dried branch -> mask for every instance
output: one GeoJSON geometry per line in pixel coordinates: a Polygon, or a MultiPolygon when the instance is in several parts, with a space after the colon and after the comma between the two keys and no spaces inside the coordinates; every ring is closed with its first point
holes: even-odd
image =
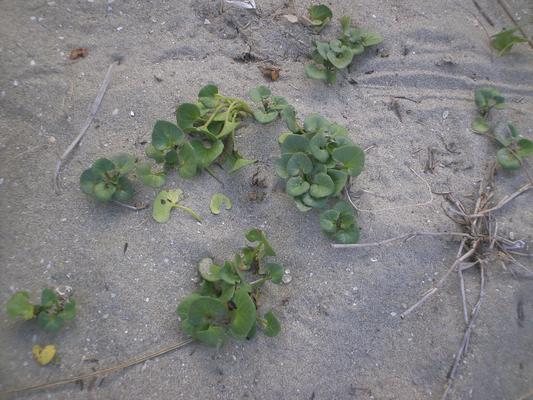
{"type": "Polygon", "coordinates": [[[413,232],[384,240],[376,242],[367,243],[345,244],[330,244],[334,248],[355,248],[378,247],[387,244],[405,239],[408,240],[414,237],[419,236],[454,236],[466,238],[470,239],[474,239],[474,237],[467,233],[459,232],[413,232]]]}

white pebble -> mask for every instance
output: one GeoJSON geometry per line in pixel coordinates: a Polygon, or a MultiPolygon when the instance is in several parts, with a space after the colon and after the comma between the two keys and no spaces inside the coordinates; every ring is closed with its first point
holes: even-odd
{"type": "Polygon", "coordinates": [[[123,28],[124,27],[120,26],[116,28],[117,31],[121,31],[123,28]]]}
{"type": "Polygon", "coordinates": [[[132,117],[136,116],[135,115],[134,111],[130,111],[130,116],[132,117]]]}
{"type": "Polygon", "coordinates": [[[18,80],[14,80],[13,83],[14,86],[19,86],[19,81],[18,80]]]}
{"type": "Polygon", "coordinates": [[[119,110],[120,109],[116,108],[112,111],[112,115],[114,116],[118,115],[119,110]]]}
{"type": "Polygon", "coordinates": [[[396,312],[392,312],[389,314],[393,317],[394,317],[398,314],[396,312]]]}
{"type": "Polygon", "coordinates": [[[31,66],[35,66],[36,64],[37,63],[33,60],[31,60],[30,63],[31,66]]]}

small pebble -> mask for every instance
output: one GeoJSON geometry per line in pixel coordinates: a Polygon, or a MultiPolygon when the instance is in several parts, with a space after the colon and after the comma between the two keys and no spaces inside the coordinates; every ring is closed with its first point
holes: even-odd
{"type": "Polygon", "coordinates": [[[118,115],[119,110],[120,109],[116,108],[112,111],[112,115],[114,116],[118,115]]]}
{"type": "Polygon", "coordinates": [[[398,314],[396,312],[392,312],[389,314],[393,317],[394,317],[398,314]]]}
{"type": "Polygon", "coordinates": [[[206,18],[204,21],[204,25],[209,25],[212,23],[206,18]]]}
{"type": "Polygon", "coordinates": [[[130,111],[130,116],[132,117],[136,116],[135,115],[134,111],[130,111]]]}
{"type": "Polygon", "coordinates": [[[31,66],[35,66],[36,64],[37,63],[33,60],[31,60],[30,63],[31,66]]]}
{"type": "Polygon", "coordinates": [[[286,284],[290,283],[292,280],[292,276],[288,274],[284,274],[282,278],[282,282],[286,284]]]}
{"type": "Polygon", "coordinates": [[[510,232],[509,233],[509,239],[513,241],[515,240],[515,236],[513,231],[512,231],[510,232]]]}
{"type": "Polygon", "coordinates": [[[14,86],[19,86],[19,81],[18,80],[14,80],[13,83],[14,86]]]}
{"type": "Polygon", "coordinates": [[[124,27],[120,26],[116,28],[117,31],[121,31],[123,28],[124,27]]]}
{"type": "Polygon", "coordinates": [[[48,142],[49,144],[53,144],[56,143],[56,138],[54,136],[50,136],[49,138],[48,136],[48,142]]]}
{"type": "Polygon", "coordinates": [[[449,111],[447,110],[445,110],[442,115],[442,117],[444,120],[447,119],[448,115],[449,115],[449,111]]]}

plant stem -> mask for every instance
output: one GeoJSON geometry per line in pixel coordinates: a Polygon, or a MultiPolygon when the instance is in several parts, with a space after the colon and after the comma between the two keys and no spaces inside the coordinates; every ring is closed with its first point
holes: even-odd
{"type": "Polygon", "coordinates": [[[196,212],[189,208],[188,207],[177,204],[176,204],[172,207],[180,209],[187,212],[188,213],[195,219],[199,222],[200,222],[204,221],[202,219],[196,212]]]}

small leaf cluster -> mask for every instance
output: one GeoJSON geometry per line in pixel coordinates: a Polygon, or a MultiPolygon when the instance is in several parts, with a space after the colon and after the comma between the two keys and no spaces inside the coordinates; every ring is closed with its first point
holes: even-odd
{"type": "Polygon", "coordinates": [[[321,4],[319,5],[313,5],[308,8],[308,18],[311,24],[317,32],[320,32],[331,20],[333,16],[331,9],[325,5],[321,4]]]}
{"type": "Polygon", "coordinates": [[[349,17],[345,16],[341,20],[342,34],[339,38],[324,42],[316,41],[314,44],[314,50],[311,57],[315,63],[305,65],[305,70],[308,77],[313,79],[324,80],[331,85],[336,82],[337,71],[348,67],[352,62],[355,56],[363,53],[366,48],[380,43],[384,40],[380,34],[373,33],[351,26],[349,17]]]}
{"type": "Polygon", "coordinates": [[[491,37],[490,43],[493,48],[498,51],[498,56],[502,56],[512,49],[515,44],[527,42],[527,39],[521,36],[513,35],[519,29],[516,27],[511,29],[505,30],[505,29],[491,37]]]}
{"type": "Polygon", "coordinates": [[[141,181],[144,184],[151,187],[161,187],[165,182],[165,175],[163,171],[157,172],[152,171],[150,163],[144,162],[140,162],[132,155],[122,153],[114,156],[109,159],[105,158],[101,158],[96,160],[91,167],[85,170],[80,177],[80,186],[82,191],[86,194],[102,202],[114,201],[125,202],[131,199],[134,195],[135,191],[131,179],[132,172],[135,170],[135,174],[141,181]]]}
{"type": "Polygon", "coordinates": [[[498,151],[496,157],[499,163],[504,169],[513,170],[519,169],[524,158],[533,155],[533,142],[519,134],[514,124],[508,123],[508,131],[506,135],[495,132],[495,126],[491,125],[489,119],[489,114],[492,109],[501,109],[505,108],[505,100],[498,90],[491,87],[476,89],[474,98],[477,108],[478,114],[472,123],[472,130],[477,133],[486,135],[491,138],[501,147],[498,151]]]}
{"type": "Polygon", "coordinates": [[[302,128],[296,122],[289,119],[292,132],[280,135],[281,156],[276,162],[276,172],[281,178],[286,180],[286,193],[292,197],[300,211],[308,211],[314,208],[324,208],[329,198],[339,195],[350,177],[356,177],[361,173],[364,167],[365,155],[363,150],[348,137],[346,128],[330,122],[318,114],[312,114],[306,117],[302,128]]]}
{"type": "Polygon", "coordinates": [[[197,103],[183,103],[178,106],[176,112],[177,125],[167,121],[157,121],[152,132],[152,142],[146,149],[147,156],[154,159],[158,163],[164,163],[166,168],[177,168],[182,178],[192,178],[216,161],[224,161],[230,172],[234,172],[245,166],[255,162],[244,158],[240,155],[235,145],[235,132],[245,117],[254,113],[246,102],[240,99],[227,97],[219,93],[217,86],[210,84],[200,89],[197,103]]]}
{"type": "Polygon", "coordinates": [[[322,213],[320,217],[320,224],[323,231],[328,237],[342,243],[357,243],[359,239],[359,229],[353,212],[353,208],[347,203],[343,201],[339,201],[333,208],[322,213]]]}
{"type": "Polygon", "coordinates": [[[250,99],[258,106],[253,111],[253,115],[256,121],[262,124],[268,124],[274,121],[289,105],[285,98],[278,96],[272,96],[269,88],[263,85],[262,85],[250,90],[249,95],[250,99]]]}
{"type": "Polygon", "coordinates": [[[268,336],[276,336],[281,328],[278,320],[271,310],[261,316],[257,310],[261,287],[265,282],[270,281],[276,284],[280,284],[283,276],[283,266],[273,263],[263,263],[264,257],[275,256],[275,253],[262,230],[252,229],[246,233],[246,239],[251,243],[235,255],[234,259],[216,265],[212,258],[203,258],[198,264],[198,270],[202,281],[200,289],[186,297],[181,301],[177,309],[177,313],[181,321],[181,327],[184,332],[199,341],[214,347],[220,347],[231,337],[238,340],[251,339],[259,328],[268,336]],[[247,282],[246,275],[254,275],[259,278],[251,282],[247,282]]]}
{"type": "Polygon", "coordinates": [[[26,320],[36,319],[39,326],[46,331],[54,332],[62,328],[65,322],[74,318],[76,314],[76,307],[75,300],[70,298],[66,299],[62,298],[52,290],[48,288],[43,288],[41,295],[41,300],[40,304],[34,304],[29,300],[30,294],[26,291],[18,291],[10,298],[7,304],[7,313],[12,318],[20,317],[26,320]]]}

